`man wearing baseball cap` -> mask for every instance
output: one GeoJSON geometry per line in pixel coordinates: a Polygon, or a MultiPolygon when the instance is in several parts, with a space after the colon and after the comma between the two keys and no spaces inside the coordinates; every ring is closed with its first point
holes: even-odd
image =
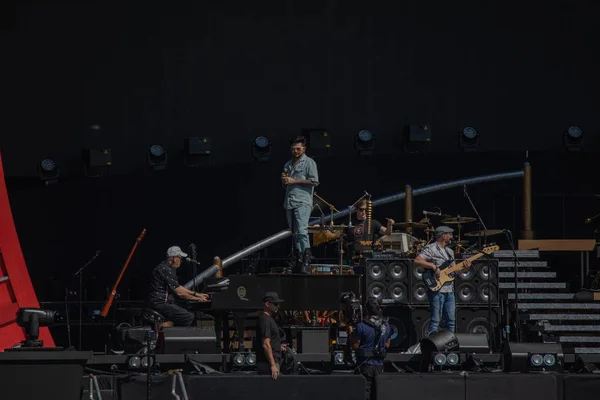
{"type": "Polygon", "coordinates": [[[257,357],[257,371],[259,375],[265,375],[270,374],[273,379],[277,379],[281,363],[282,347],[279,332],[279,328],[273,317],[279,310],[280,306],[283,301],[276,292],[267,292],[263,298],[264,307],[263,312],[259,317],[257,322],[256,339],[256,344],[262,347],[263,351],[258,350],[256,353],[257,357]]]}
{"type": "MultiPolygon", "coordinates": [[[[440,226],[435,229],[435,236],[436,242],[427,245],[419,255],[415,258],[414,263],[426,269],[431,269],[437,277],[440,273],[439,267],[448,262],[448,267],[454,266],[454,251],[448,247],[453,237],[453,229],[447,226],[440,226]]],[[[443,285],[439,291],[433,291],[428,289],[427,293],[430,304],[430,321],[428,333],[431,335],[437,333],[442,317],[445,323],[445,328],[452,332],[455,332],[455,301],[453,280],[443,285]]],[[[470,262],[467,258],[464,262],[465,269],[470,267],[470,262]]]]}
{"type": "Polygon", "coordinates": [[[174,326],[181,326],[188,327],[193,325],[194,319],[194,314],[175,304],[175,296],[183,300],[204,302],[208,301],[208,295],[192,291],[185,288],[179,284],[176,271],[181,265],[182,259],[186,259],[188,255],[182,251],[180,247],[173,246],[168,249],[166,254],[167,258],[155,267],[151,274],[149,286],[148,301],[150,307],[164,316],[167,320],[172,322],[174,326]]]}

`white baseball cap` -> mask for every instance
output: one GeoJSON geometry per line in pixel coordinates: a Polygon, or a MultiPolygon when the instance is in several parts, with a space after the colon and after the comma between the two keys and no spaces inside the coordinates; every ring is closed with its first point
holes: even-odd
{"type": "Polygon", "coordinates": [[[184,253],[179,246],[171,246],[167,251],[167,257],[173,257],[178,256],[184,258],[188,256],[188,254],[184,253]]]}

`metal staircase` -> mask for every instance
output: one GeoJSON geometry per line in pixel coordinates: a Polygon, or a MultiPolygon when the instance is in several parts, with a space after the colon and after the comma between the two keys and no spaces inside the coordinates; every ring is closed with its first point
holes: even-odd
{"type": "MultiPolygon", "coordinates": [[[[574,301],[575,293],[569,292],[569,283],[556,281],[557,273],[551,269],[547,262],[540,259],[540,253],[536,250],[522,250],[516,252],[520,262],[517,272],[519,309],[519,317],[521,321],[521,326],[530,341],[534,337],[543,342],[557,342],[561,343],[566,353],[585,354],[600,354],[600,302],[583,303],[574,301]]],[[[496,251],[494,255],[499,261],[499,289],[501,297],[511,300],[515,299],[514,269],[515,265],[512,251],[496,251]]],[[[514,311],[514,303],[510,302],[512,311],[514,311]]]]}

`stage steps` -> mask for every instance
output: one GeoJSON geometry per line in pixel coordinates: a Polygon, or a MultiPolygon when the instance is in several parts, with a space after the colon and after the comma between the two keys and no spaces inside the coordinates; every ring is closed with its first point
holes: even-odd
{"type": "MultiPolygon", "coordinates": [[[[517,270],[517,281],[519,317],[523,328],[529,333],[529,337],[537,337],[547,342],[560,342],[567,353],[592,354],[600,354],[600,302],[575,302],[575,293],[570,292],[570,283],[558,281],[558,274],[547,261],[540,259],[539,250],[516,251],[519,262],[517,270]]],[[[499,294],[502,299],[515,300],[515,271],[514,254],[509,249],[493,253],[498,260],[499,294]]],[[[514,303],[511,309],[514,311],[514,303]]]]}

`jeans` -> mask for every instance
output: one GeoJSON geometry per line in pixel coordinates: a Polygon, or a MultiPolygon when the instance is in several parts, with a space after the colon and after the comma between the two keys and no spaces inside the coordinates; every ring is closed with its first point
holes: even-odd
{"type": "Polygon", "coordinates": [[[431,315],[429,327],[429,334],[437,333],[442,317],[445,323],[445,328],[454,333],[455,331],[455,296],[453,291],[451,292],[428,291],[428,296],[430,304],[430,311],[431,315]]]}
{"type": "Polygon", "coordinates": [[[303,253],[305,249],[310,249],[310,243],[308,233],[308,223],[312,210],[312,205],[304,204],[292,209],[286,211],[287,221],[293,235],[294,247],[302,253],[303,253]]]}
{"type": "Polygon", "coordinates": [[[161,314],[165,317],[167,321],[172,321],[174,326],[187,327],[193,326],[195,315],[183,308],[175,304],[164,303],[160,304],[155,304],[150,307],[155,310],[161,314]]]}

